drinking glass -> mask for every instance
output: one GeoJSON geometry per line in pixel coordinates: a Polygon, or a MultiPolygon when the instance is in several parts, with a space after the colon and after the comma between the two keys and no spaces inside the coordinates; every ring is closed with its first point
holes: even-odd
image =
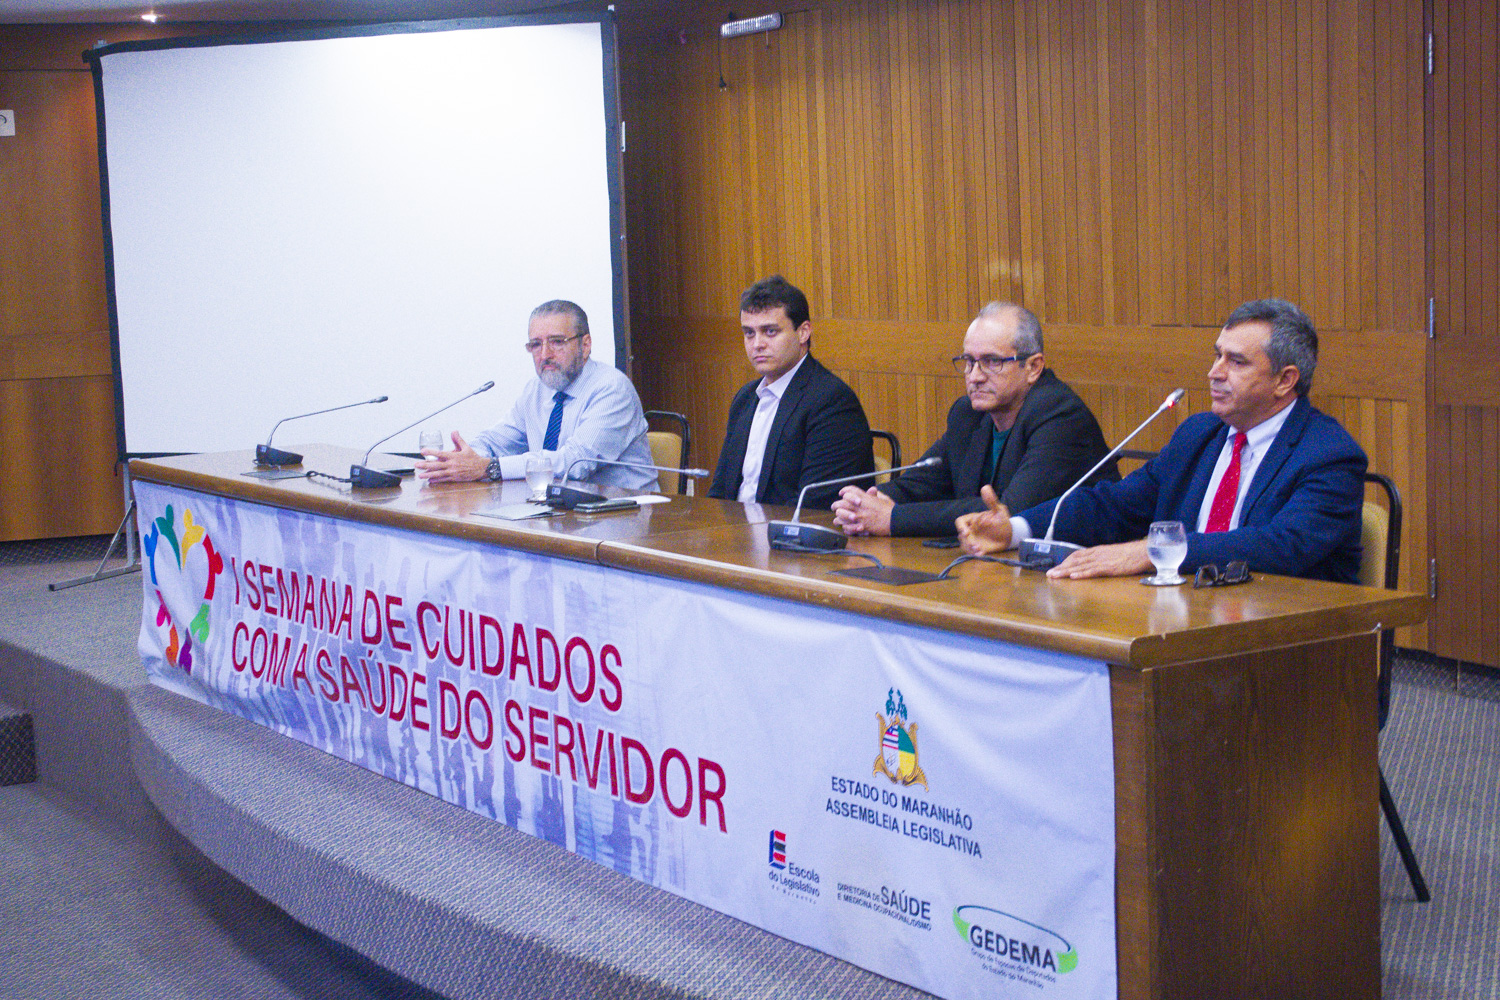
{"type": "Polygon", "coordinates": [[[438,452],[443,450],[445,440],[444,431],[425,429],[419,432],[419,451],[425,455],[428,451],[438,452]]]}
{"type": "Polygon", "coordinates": [[[547,486],[553,481],[555,452],[545,451],[529,454],[526,461],[525,474],[526,481],[532,492],[530,499],[534,502],[545,501],[547,486]]]}
{"type": "Polygon", "coordinates": [[[1152,522],[1147,535],[1148,555],[1156,569],[1156,574],[1143,580],[1144,584],[1154,586],[1174,586],[1187,582],[1177,572],[1188,550],[1183,522],[1177,521],[1152,522]]]}

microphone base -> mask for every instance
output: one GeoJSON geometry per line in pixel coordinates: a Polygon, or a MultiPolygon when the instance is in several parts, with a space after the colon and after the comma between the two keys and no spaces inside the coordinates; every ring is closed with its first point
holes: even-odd
{"type": "Polygon", "coordinates": [[[401,479],[398,475],[377,469],[373,469],[359,465],[352,465],[350,473],[351,485],[355,488],[362,488],[371,489],[397,487],[401,486],[401,479]]]}
{"type": "Polygon", "coordinates": [[[277,467],[299,465],[303,459],[303,455],[275,448],[265,444],[256,445],[256,452],[255,461],[257,465],[277,467]]]}
{"type": "Polygon", "coordinates": [[[1047,570],[1061,562],[1073,552],[1081,550],[1083,546],[1062,541],[1031,538],[1022,542],[1019,548],[1019,561],[1024,569],[1047,570]]]}
{"type": "Polygon", "coordinates": [[[848,539],[842,532],[816,525],[792,521],[773,521],[767,523],[768,538],[772,549],[814,549],[822,551],[836,551],[846,548],[848,539]]]}
{"type": "Polygon", "coordinates": [[[569,510],[573,510],[580,504],[603,503],[606,498],[602,495],[565,486],[561,484],[554,483],[548,485],[546,492],[546,503],[553,508],[569,510]]]}

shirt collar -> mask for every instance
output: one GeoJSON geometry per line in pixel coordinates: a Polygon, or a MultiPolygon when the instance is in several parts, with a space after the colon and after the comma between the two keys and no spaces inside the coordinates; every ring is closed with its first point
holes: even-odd
{"type": "Polygon", "coordinates": [[[806,352],[793,367],[772,382],[768,382],[763,378],[756,392],[763,397],[768,392],[775,396],[779,403],[790,382],[810,354],[806,352]]]}
{"type": "MultiPolygon", "coordinates": [[[[1287,420],[1296,405],[1295,400],[1292,405],[1287,406],[1262,422],[1246,431],[1246,447],[1254,454],[1263,454],[1287,420]]],[[[1231,441],[1237,432],[1234,428],[1230,426],[1229,431],[1231,441]]]]}

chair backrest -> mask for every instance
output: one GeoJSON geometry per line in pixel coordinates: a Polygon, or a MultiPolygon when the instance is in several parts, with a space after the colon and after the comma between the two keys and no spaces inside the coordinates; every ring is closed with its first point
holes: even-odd
{"type": "Polygon", "coordinates": [[[1360,585],[1394,589],[1398,586],[1399,574],[1400,536],[1402,528],[1402,505],[1397,487],[1390,478],[1380,473],[1366,472],[1363,479],[1366,484],[1375,485],[1384,495],[1384,503],[1366,499],[1363,505],[1361,541],[1363,548],[1359,577],[1360,585]]]}
{"type": "MultiPolygon", "coordinates": [[[[1357,581],[1364,586],[1396,589],[1399,581],[1400,538],[1403,516],[1399,493],[1392,479],[1381,474],[1367,471],[1364,476],[1364,483],[1375,486],[1384,493],[1385,504],[1366,499],[1363,504],[1361,540],[1362,557],[1357,581]]],[[[1389,714],[1392,652],[1394,639],[1394,629],[1386,629],[1381,632],[1378,671],[1378,725],[1383,727],[1389,714]]]]}
{"type": "MultiPolygon", "coordinates": [[[[645,411],[648,423],[654,419],[674,425],[671,431],[648,430],[647,437],[654,464],[674,468],[684,468],[688,465],[691,443],[690,426],[685,415],[669,411],[645,411]]],[[[676,472],[658,472],[662,492],[686,495],[688,491],[688,479],[676,472]]]]}
{"type": "MultiPolygon", "coordinates": [[[[887,446],[888,454],[883,456],[877,448],[874,458],[876,469],[882,472],[902,465],[901,450],[897,436],[892,432],[877,430],[871,430],[872,441],[884,441],[887,446]]],[[[875,483],[882,483],[890,481],[894,476],[886,474],[875,477],[875,483]]]]}

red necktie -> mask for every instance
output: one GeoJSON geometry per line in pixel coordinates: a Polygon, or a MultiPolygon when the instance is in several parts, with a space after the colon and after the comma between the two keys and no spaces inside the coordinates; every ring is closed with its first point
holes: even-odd
{"type": "Polygon", "coordinates": [[[1211,506],[1206,528],[1207,533],[1229,530],[1230,521],[1236,505],[1240,478],[1241,454],[1248,436],[1242,431],[1235,435],[1233,451],[1229,464],[1219,485],[1211,506]]]}

